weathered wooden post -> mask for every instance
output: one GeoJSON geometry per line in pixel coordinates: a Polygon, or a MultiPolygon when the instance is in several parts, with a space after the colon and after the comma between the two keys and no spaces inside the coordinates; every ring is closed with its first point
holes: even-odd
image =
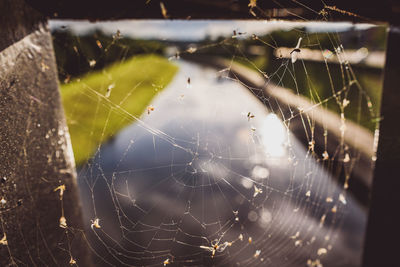
{"type": "Polygon", "coordinates": [[[372,189],[372,198],[370,208],[369,220],[367,230],[363,261],[363,267],[382,266],[398,266],[399,260],[398,250],[400,246],[400,218],[398,213],[400,201],[400,128],[399,124],[400,118],[400,52],[399,48],[400,40],[400,27],[391,26],[388,37],[386,62],[385,67],[381,114],[383,118],[380,127],[379,141],[377,158],[372,189]]]}
{"type": "Polygon", "coordinates": [[[81,266],[90,266],[90,258],[83,237],[80,206],[73,155],[60,98],[58,87],[56,66],[51,37],[43,17],[20,0],[1,0],[0,6],[0,176],[0,266],[18,265],[35,266],[67,266],[76,262],[81,266]]]}

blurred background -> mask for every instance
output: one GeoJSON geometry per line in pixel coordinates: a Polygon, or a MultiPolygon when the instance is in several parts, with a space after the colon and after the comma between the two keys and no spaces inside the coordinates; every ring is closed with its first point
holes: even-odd
{"type": "Polygon", "coordinates": [[[323,266],[360,266],[363,242],[377,139],[387,30],[384,25],[342,23],[263,21],[174,21],[160,20],[101,22],[50,20],[62,97],[76,162],[88,243],[94,252],[97,266],[168,265],[323,266]]]}

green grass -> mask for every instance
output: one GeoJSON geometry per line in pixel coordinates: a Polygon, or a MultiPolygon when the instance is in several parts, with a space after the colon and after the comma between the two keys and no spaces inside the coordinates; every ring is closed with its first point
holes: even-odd
{"type": "MultiPolygon", "coordinates": [[[[363,91],[368,95],[372,103],[374,112],[376,117],[372,117],[367,107],[367,102],[364,97],[361,101],[361,111],[360,113],[358,102],[360,92],[356,86],[352,87],[347,97],[350,101],[351,105],[346,108],[345,113],[346,118],[348,118],[373,132],[375,131],[376,124],[376,120],[380,113],[380,106],[382,90],[382,76],[380,71],[375,69],[369,69],[352,66],[356,73],[357,79],[360,83],[363,91]]],[[[332,96],[328,71],[323,63],[319,62],[305,61],[307,72],[306,75],[303,65],[299,64],[295,65],[296,69],[296,85],[293,78],[287,70],[281,78],[282,72],[271,80],[274,82],[281,82],[281,86],[292,89],[293,93],[297,93],[295,89],[297,84],[300,95],[312,99],[312,93],[315,97],[316,92],[321,99],[326,99],[332,96]],[[308,79],[312,80],[312,86],[315,91],[311,92],[308,79]]],[[[281,61],[277,61],[270,63],[258,57],[250,60],[250,62],[240,57],[236,57],[235,62],[241,65],[249,68],[255,71],[261,70],[266,70],[267,74],[273,73],[280,67],[281,61]]],[[[329,64],[329,69],[336,91],[341,90],[343,81],[340,66],[336,64],[329,64]]],[[[326,105],[328,109],[340,115],[340,110],[338,105],[332,97],[326,105]]],[[[293,70],[290,64],[288,69],[293,70]]]]}
{"type": "Polygon", "coordinates": [[[110,66],[101,71],[92,72],[67,84],[61,85],[61,92],[63,104],[71,137],[76,164],[80,165],[86,162],[94,153],[100,144],[104,143],[123,128],[135,121],[134,117],[139,117],[146,109],[155,95],[163,89],[172,79],[179,68],[162,57],[154,55],[142,55],[136,56],[121,63],[110,66]],[[114,85],[108,98],[106,96],[108,88],[112,84],[114,85]]]}

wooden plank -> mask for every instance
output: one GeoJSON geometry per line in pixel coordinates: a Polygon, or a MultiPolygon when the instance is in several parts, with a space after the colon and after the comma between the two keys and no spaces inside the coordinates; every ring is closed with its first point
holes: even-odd
{"type": "Polygon", "coordinates": [[[399,88],[400,80],[400,51],[398,48],[400,41],[400,27],[391,27],[388,37],[387,51],[383,90],[382,104],[381,112],[383,119],[380,125],[380,136],[378,145],[377,158],[372,189],[370,210],[363,260],[363,267],[382,266],[398,266],[399,260],[398,252],[400,237],[400,217],[398,213],[400,201],[400,196],[399,192],[400,184],[400,118],[400,92],[399,88]]]}
{"type": "Polygon", "coordinates": [[[366,1],[330,0],[296,0],[256,1],[257,6],[252,8],[249,0],[221,0],[217,1],[209,0],[159,0],[139,1],[125,0],[99,1],[89,0],[85,1],[73,0],[25,0],[45,15],[52,18],[77,19],[102,20],[123,19],[129,18],[162,19],[166,17],[170,19],[263,19],[280,18],[302,20],[323,20],[323,10],[328,11],[330,20],[365,22],[380,21],[396,24],[400,23],[400,3],[394,0],[366,1]],[[162,2],[167,16],[161,10],[160,2],[162,2]]]}
{"type": "Polygon", "coordinates": [[[0,266],[68,266],[72,258],[83,266],[90,266],[89,252],[82,238],[81,206],[79,200],[74,161],[67,127],[65,121],[58,88],[56,66],[51,36],[40,14],[29,8],[20,0],[7,0],[0,3],[2,14],[0,25],[0,95],[0,211],[0,266]],[[62,217],[66,219],[65,226],[62,217]]]}

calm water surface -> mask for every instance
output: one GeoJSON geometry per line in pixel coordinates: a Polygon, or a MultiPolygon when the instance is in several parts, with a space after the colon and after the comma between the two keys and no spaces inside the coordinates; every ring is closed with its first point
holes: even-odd
{"type": "Polygon", "coordinates": [[[292,135],[288,138],[288,132],[276,115],[268,112],[264,105],[241,84],[222,77],[227,74],[179,60],[180,70],[172,83],[157,96],[152,103],[154,111],[142,115],[140,122],[136,122],[119,133],[113,140],[102,146],[92,161],[79,171],[79,182],[83,201],[88,238],[95,251],[101,257],[96,257],[98,266],[164,265],[164,261],[176,266],[188,265],[192,266],[211,265],[236,266],[307,266],[307,260],[319,259],[326,266],[359,266],[366,220],[366,214],[350,195],[346,195],[325,170],[292,135]],[[98,217],[101,228],[91,227],[91,221],[98,217]],[[190,76],[190,86],[186,83],[190,76]]]}

